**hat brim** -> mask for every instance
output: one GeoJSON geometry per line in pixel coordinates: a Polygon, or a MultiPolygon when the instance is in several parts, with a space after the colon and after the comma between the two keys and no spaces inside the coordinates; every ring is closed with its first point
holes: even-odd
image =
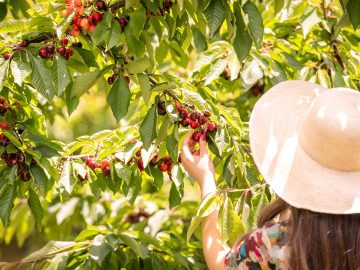
{"type": "Polygon", "coordinates": [[[255,105],[250,118],[250,146],[255,163],[266,181],[278,196],[294,207],[306,209],[316,212],[336,214],[345,214],[360,213],[360,171],[351,172],[337,171],[323,166],[312,159],[303,149],[299,141],[299,127],[314,100],[326,89],[314,83],[302,81],[285,81],[276,85],[263,95],[255,105]]]}

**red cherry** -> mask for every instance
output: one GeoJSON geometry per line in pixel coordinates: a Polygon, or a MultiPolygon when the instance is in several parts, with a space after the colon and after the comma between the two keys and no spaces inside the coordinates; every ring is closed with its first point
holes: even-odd
{"type": "Polygon", "coordinates": [[[12,167],[18,164],[18,160],[16,158],[15,156],[15,158],[11,158],[6,160],[6,162],[7,166],[12,167]]]}
{"type": "Polygon", "coordinates": [[[183,119],[188,117],[188,111],[186,109],[182,109],[179,113],[179,117],[183,119]]]}
{"type": "Polygon", "coordinates": [[[127,76],[124,76],[124,79],[128,82],[126,83],[130,83],[130,79],[131,80],[129,76],[125,75],[127,76]]]}
{"type": "Polygon", "coordinates": [[[68,39],[66,38],[62,38],[61,37],[60,42],[63,46],[67,46],[68,44],[68,39]]]}
{"type": "Polygon", "coordinates": [[[73,19],[74,25],[75,27],[76,25],[76,30],[79,30],[81,26],[81,21],[82,19],[78,17],[76,17],[73,19]]]}
{"type": "Polygon", "coordinates": [[[129,22],[125,19],[127,18],[121,18],[118,20],[119,24],[123,27],[126,27],[128,23],[129,22]]]}
{"type": "Polygon", "coordinates": [[[108,8],[105,2],[103,1],[98,1],[96,4],[97,9],[101,11],[106,11],[108,8]]]}
{"type": "Polygon", "coordinates": [[[93,170],[95,170],[96,167],[97,169],[97,164],[95,160],[91,158],[89,158],[86,160],[86,164],[93,170]]]}
{"type": "Polygon", "coordinates": [[[9,127],[8,123],[4,121],[0,122],[0,128],[3,129],[8,129],[9,127]]]}
{"type": "Polygon", "coordinates": [[[188,127],[190,124],[190,119],[188,118],[186,118],[181,121],[181,125],[184,127],[188,127]]]}
{"type": "Polygon", "coordinates": [[[97,23],[101,21],[102,19],[102,14],[98,12],[97,13],[96,11],[91,14],[92,17],[97,23]]]}
{"type": "Polygon", "coordinates": [[[57,50],[57,54],[58,53],[62,55],[64,55],[66,52],[66,48],[64,47],[59,47],[61,48],[57,48],[56,52],[57,50]]]}
{"type": "Polygon", "coordinates": [[[67,15],[73,13],[74,12],[74,8],[70,6],[70,7],[67,8],[67,15]]]}
{"type": "Polygon", "coordinates": [[[30,43],[30,41],[28,40],[24,40],[19,43],[19,47],[28,47],[30,43]]]}
{"type": "Polygon", "coordinates": [[[141,172],[145,170],[143,165],[143,161],[141,157],[137,160],[137,166],[140,171],[141,172]]]}
{"type": "Polygon", "coordinates": [[[200,132],[194,132],[192,135],[192,139],[195,141],[199,141],[200,140],[201,134],[200,132]]]}
{"type": "Polygon", "coordinates": [[[75,29],[76,24],[75,26],[74,24],[74,28],[71,33],[72,36],[76,37],[80,36],[80,31],[77,29],[75,29]]]}
{"type": "Polygon", "coordinates": [[[4,54],[3,53],[3,58],[6,60],[8,60],[12,58],[12,54],[8,53],[4,54]]]}
{"type": "Polygon", "coordinates": [[[207,121],[206,117],[202,114],[201,113],[198,120],[200,125],[202,125],[206,123],[207,121]]]}
{"type": "Polygon", "coordinates": [[[114,79],[111,75],[107,80],[110,86],[111,85],[114,83],[114,79]]]}
{"type": "Polygon", "coordinates": [[[194,129],[198,128],[200,124],[199,123],[197,120],[190,120],[190,125],[192,129],[194,129]]]}
{"type": "Polygon", "coordinates": [[[103,167],[102,169],[102,173],[106,175],[110,174],[110,168],[108,167],[103,167]]]}
{"type": "Polygon", "coordinates": [[[70,48],[66,48],[66,53],[70,56],[72,56],[74,53],[74,51],[70,48]]]}
{"type": "Polygon", "coordinates": [[[159,169],[163,172],[169,171],[170,167],[171,166],[165,163],[163,163],[159,165],[159,169]]]}
{"type": "Polygon", "coordinates": [[[82,5],[82,0],[74,0],[74,3],[75,7],[81,7],[82,5]]]}
{"type": "Polygon", "coordinates": [[[53,45],[46,45],[45,47],[46,51],[47,51],[51,54],[53,54],[55,50],[55,46],[53,45]]]}
{"type": "Polygon", "coordinates": [[[0,134],[0,139],[1,141],[7,138],[6,137],[4,134],[0,134]]]}
{"type": "Polygon", "coordinates": [[[180,103],[176,103],[175,105],[178,112],[180,112],[182,109],[182,107],[180,103]]]}
{"type": "Polygon", "coordinates": [[[206,141],[207,139],[207,132],[205,131],[204,130],[201,134],[200,139],[206,141]]]}
{"type": "Polygon", "coordinates": [[[79,7],[77,9],[77,14],[83,16],[85,12],[85,10],[83,6],[79,7]]]}
{"type": "Polygon", "coordinates": [[[94,25],[90,25],[89,30],[90,33],[93,33],[95,29],[96,26],[94,25]]]}
{"type": "Polygon", "coordinates": [[[102,160],[101,164],[101,168],[108,167],[110,165],[110,161],[108,160],[102,160]]]}
{"type": "Polygon", "coordinates": [[[61,16],[64,17],[66,17],[68,15],[68,11],[66,10],[62,10],[61,12],[61,16]]]}
{"type": "Polygon", "coordinates": [[[209,124],[208,122],[207,129],[209,132],[215,132],[217,129],[217,127],[215,123],[214,122],[210,122],[209,124]]]}
{"type": "Polygon", "coordinates": [[[194,112],[190,114],[190,119],[193,120],[197,120],[199,118],[200,114],[198,112],[194,112]]]}
{"type": "Polygon", "coordinates": [[[88,20],[85,18],[84,17],[81,21],[80,25],[83,30],[85,30],[89,29],[89,25],[90,27],[88,20]]]}

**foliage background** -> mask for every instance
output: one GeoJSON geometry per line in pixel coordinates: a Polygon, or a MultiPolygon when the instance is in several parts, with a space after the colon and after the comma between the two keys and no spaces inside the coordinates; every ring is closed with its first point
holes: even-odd
{"type": "MultiPolygon", "coordinates": [[[[115,11],[116,16],[130,15],[131,21],[144,26],[139,28],[134,24],[124,33],[117,33],[117,43],[108,51],[110,36],[100,35],[107,27],[99,24],[99,30],[76,37],[70,37],[71,43],[81,41],[90,55],[76,49],[75,56],[65,63],[59,55],[50,60],[41,60],[37,55],[39,48],[48,42],[57,42],[57,37],[62,37],[67,26],[60,14],[65,7],[65,1],[9,1],[0,1],[0,45],[2,54],[16,50],[11,61],[0,60],[0,73],[1,95],[7,97],[11,103],[18,102],[23,106],[16,114],[20,121],[14,123],[14,132],[20,128],[25,130],[24,134],[11,134],[4,132],[18,149],[38,162],[41,172],[32,172],[32,181],[25,183],[1,160],[0,205],[0,261],[16,261],[0,264],[3,269],[12,269],[16,266],[52,269],[159,269],[165,268],[206,269],[201,249],[201,237],[197,225],[213,209],[219,209],[219,223],[224,240],[231,244],[238,235],[253,227],[259,211],[273,196],[264,184],[252,161],[247,140],[247,123],[252,107],[261,94],[278,82],[289,79],[302,79],[315,82],[328,87],[343,87],[360,88],[360,31],[356,30],[360,23],[360,1],[226,1],[214,0],[199,1],[177,0],[169,13],[144,19],[145,11],[162,7],[162,1],[127,1],[125,6],[115,11]],[[176,143],[167,139],[173,137],[180,142],[187,130],[181,128],[178,137],[169,123],[178,120],[171,101],[174,95],[182,102],[196,105],[198,110],[211,110],[213,119],[220,127],[211,140],[210,145],[216,169],[219,192],[206,198],[200,205],[197,189],[183,174],[181,167],[174,166],[177,177],[170,181],[167,174],[161,175],[149,167],[142,174],[132,162],[129,167],[113,161],[111,177],[89,170],[81,159],[66,157],[80,155],[96,155],[99,161],[116,153],[132,157],[141,144],[131,142],[133,137],[139,137],[139,129],[154,102],[159,98],[167,101],[167,117],[157,117],[157,125],[150,126],[150,132],[157,130],[156,144],[160,145],[160,154],[178,156],[173,150],[176,143]],[[114,105],[108,97],[113,90],[105,81],[123,61],[116,61],[116,55],[134,55],[134,60],[128,59],[123,73],[131,76],[129,103],[123,102],[123,96],[117,98],[114,105]],[[69,85],[61,85],[55,75],[47,71],[56,60],[69,70],[69,85]],[[23,39],[36,40],[25,50],[17,50],[16,44],[23,39]],[[42,81],[53,81],[58,91],[48,95],[46,84],[39,83],[39,76],[42,81]],[[97,76],[90,85],[80,78],[89,72],[97,76]],[[89,173],[90,180],[84,183],[77,180],[78,173],[89,173]],[[47,244],[45,248],[27,258],[27,262],[18,260],[47,244]],[[159,131],[162,124],[168,132],[163,137],[159,131]],[[45,34],[53,38],[34,42],[45,34]],[[140,76],[146,76],[145,83],[139,85],[140,76]]],[[[110,28],[117,28],[109,16],[110,28]]],[[[12,122],[7,114],[2,119],[12,122]]],[[[124,2],[111,1],[113,5],[124,2]]]]}

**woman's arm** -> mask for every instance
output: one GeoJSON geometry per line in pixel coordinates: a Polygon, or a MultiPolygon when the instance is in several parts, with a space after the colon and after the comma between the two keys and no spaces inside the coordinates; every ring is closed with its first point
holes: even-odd
{"type": "MultiPolygon", "coordinates": [[[[189,134],[185,140],[184,139],[181,155],[181,163],[188,172],[200,185],[202,199],[209,193],[216,191],[214,167],[210,157],[206,142],[206,137],[202,136],[199,141],[200,149],[195,151],[194,149],[196,142],[191,139],[192,134],[189,134]]],[[[227,246],[222,243],[220,233],[217,226],[218,211],[215,211],[205,219],[202,225],[202,242],[205,259],[210,270],[224,270],[224,259],[229,250],[227,246]]]]}

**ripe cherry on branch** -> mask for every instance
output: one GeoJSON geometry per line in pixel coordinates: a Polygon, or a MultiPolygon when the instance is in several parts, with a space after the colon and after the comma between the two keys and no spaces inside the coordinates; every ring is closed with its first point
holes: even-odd
{"type": "Polygon", "coordinates": [[[167,111],[166,113],[166,105],[164,101],[162,101],[158,103],[157,106],[157,110],[158,114],[164,116],[162,115],[166,115],[167,111]]]}
{"type": "Polygon", "coordinates": [[[3,58],[6,60],[8,60],[12,58],[12,54],[8,53],[4,54],[3,53],[3,58]]]}

